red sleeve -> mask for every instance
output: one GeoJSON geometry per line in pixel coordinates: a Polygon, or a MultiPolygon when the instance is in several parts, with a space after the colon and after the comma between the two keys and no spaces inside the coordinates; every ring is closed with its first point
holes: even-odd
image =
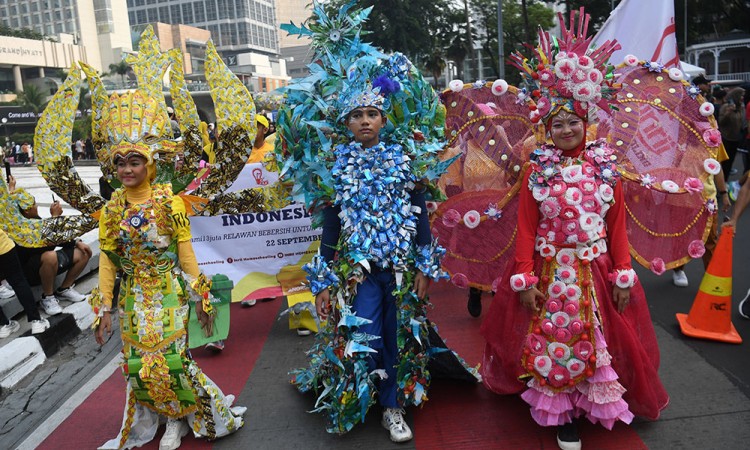
{"type": "Polygon", "coordinates": [[[534,250],[539,219],[539,207],[528,186],[529,180],[532,170],[528,170],[525,174],[518,194],[519,200],[515,254],[515,274],[526,273],[532,272],[534,268],[534,250]]]}
{"type": "Polygon", "coordinates": [[[622,186],[622,180],[619,179],[614,189],[614,202],[608,211],[606,217],[608,248],[613,260],[615,270],[632,268],[631,259],[629,249],[629,243],[626,228],[626,209],[624,203],[624,194],[622,186]]]}

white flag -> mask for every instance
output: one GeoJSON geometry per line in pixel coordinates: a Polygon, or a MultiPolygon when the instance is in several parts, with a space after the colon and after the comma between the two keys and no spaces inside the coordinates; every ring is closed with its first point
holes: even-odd
{"type": "Polygon", "coordinates": [[[593,45],[598,46],[607,40],[615,39],[621,44],[622,49],[615,52],[609,61],[616,65],[623,62],[625,55],[632,54],[642,60],[659,62],[668,68],[679,66],[679,55],[677,50],[676,31],[674,16],[674,2],[670,0],[623,0],[611,13],[608,19],[594,38],[593,45]]]}

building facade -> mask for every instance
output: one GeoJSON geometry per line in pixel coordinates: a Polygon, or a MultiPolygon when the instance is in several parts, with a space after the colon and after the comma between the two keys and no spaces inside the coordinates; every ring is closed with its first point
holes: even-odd
{"type": "Polygon", "coordinates": [[[737,30],[722,36],[708,38],[699,43],[688,46],[686,50],[686,58],[689,63],[706,69],[708,77],[716,81],[737,81],[750,82],[750,34],[743,31],[737,30]]]}
{"type": "Polygon", "coordinates": [[[175,25],[181,24],[208,30],[215,46],[231,70],[253,90],[260,92],[269,91],[287,84],[289,78],[287,74],[285,61],[279,57],[279,46],[275,4],[273,0],[213,0],[203,1],[181,0],[127,0],[128,15],[131,24],[136,27],[159,22],[175,25]]]}

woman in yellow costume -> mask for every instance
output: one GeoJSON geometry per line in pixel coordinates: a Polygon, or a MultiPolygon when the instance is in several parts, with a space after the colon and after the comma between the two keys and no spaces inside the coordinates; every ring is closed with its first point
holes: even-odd
{"type": "MultiPolygon", "coordinates": [[[[103,344],[111,332],[112,312],[120,310],[124,360],[122,366],[127,382],[127,402],[120,434],[100,447],[110,449],[139,447],[154,439],[161,418],[168,419],[160,450],[177,449],[190,428],[196,437],[220,438],[241,428],[245,407],[232,406],[235,397],[225,394],[204,374],[189,354],[186,333],[190,300],[195,302],[197,315],[205,331],[210,334],[213,318],[211,281],[201,274],[192,248],[188,215],[261,211],[265,208],[263,192],[257,189],[222,194],[242,169],[255,135],[255,121],[243,122],[242,117],[254,118],[255,108],[249,93],[223,63],[209,41],[206,62],[206,74],[216,106],[217,121],[222,130],[214,169],[192,196],[177,196],[194,178],[202,150],[198,115],[182,77],[181,55],[177,51],[161,52],[150,27],[142,36],[138,56],[127,57],[138,79],[138,90],[107,94],[94,70],[82,63],[92,92],[92,128],[95,145],[105,178],[121,185],[106,204],[82,184],[70,164],[70,155],[44,155],[42,171],[53,189],[83,212],[99,218],[100,246],[99,287],[92,292],[90,302],[98,319],[94,325],[97,342],[103,344]],[[171,95],[181,128],[181,137],[174,139],[161,86],[162,73],[171,62],[171,95]],[[117,269],[124,273],[119,298],[112,298],[117,269]],[[181,166],[173,164],[178,154],[185,161],[181,166]]],[[[37,136],[58,136],[72,124],[67,109],[76,104],[81,72],[75,67],[42,118],[37,136]]]]}

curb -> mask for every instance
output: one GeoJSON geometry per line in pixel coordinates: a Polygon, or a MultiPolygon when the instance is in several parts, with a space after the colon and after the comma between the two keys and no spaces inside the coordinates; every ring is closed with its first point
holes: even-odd
{"type": "Polygon", "coordinates": [[[35,337],[20,337],[5,345],[0,351],[0,387],[7,389],[11,388],[46,360],[46,356],[40,343],[35,337]]]}

